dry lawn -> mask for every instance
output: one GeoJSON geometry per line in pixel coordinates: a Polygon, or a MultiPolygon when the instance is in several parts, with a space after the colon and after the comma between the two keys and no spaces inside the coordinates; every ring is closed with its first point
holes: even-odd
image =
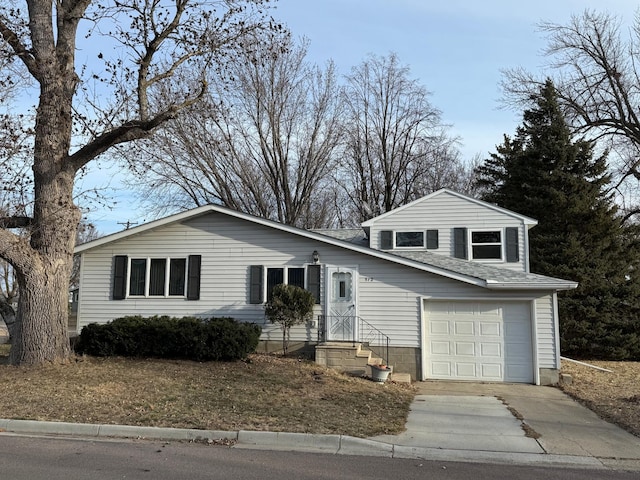
{"type": "Polygon", "coordinates": [[[635,435],[640,436],[640,362],[585,361],[586,362],[612,371],[612,374],[562,360],[562,372],[570,374],[573,378],[573,383],[562,387],[564,391],[585,405],[603,418],[622,427],[635,435]]]}
{"type": "MultiPolygon", "coordinates": [[[[83,358],[69,365],[49,365],[42,367],[14,367],[0,363],[0,380],[4,385],[0,399],[0,418],[188,428],[232,431],[240,429],[341,434],[363,437],[403,432],[410,404],[415,394],[412,386],[390,383],[378,384],[362,378],[352,378],[307,362],[265,355],[253,355],[245,362],[223,363],[216,362],[200,363],[186,361],[83,358]]],[[[0,355],[7,354],[6,346],[0,355]]]]}

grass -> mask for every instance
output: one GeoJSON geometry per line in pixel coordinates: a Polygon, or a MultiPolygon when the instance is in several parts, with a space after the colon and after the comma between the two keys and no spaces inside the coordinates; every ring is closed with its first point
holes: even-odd
{"type": "Polygon", "coordinates": [[[366,379],[350,377],[308,362],[267,355],[253,355],[243,362],[214,362],[202,363],[172,360],[80,357],[70,364],[35,367],[15,367],[6,365],[7,346],[0,346],[0,377],[6,386],[0,398],[0,417],[16,419],[225,430],[260,430],[350,435],[362,437],[403,432],[410,405],[416,392],[411,386],[391,383],[377,384],[366,379]]]}
{"type": "Polygon", "coordinates": [[[588,407],[602,418],[618,425],[637,436],[640,436],[640,362],[624,361],[585,361],[588,363],[609,370],[608,372],[562,360],[562,372],[572,375],[572,384],[563,386],[565,392],[588,407]]]}

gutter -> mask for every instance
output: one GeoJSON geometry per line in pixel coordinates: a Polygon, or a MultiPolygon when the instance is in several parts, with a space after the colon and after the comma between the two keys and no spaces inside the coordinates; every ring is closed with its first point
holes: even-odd
{"type": "Polygon", "coordinates": [[[494,290],[545,290],[549,289],[554,290],[571,290],[579,287],[577,282],[558,281],[560,282],[538,283],[534,284],[528,283],[527,284],[508,282],[500,282],[492,280],[486,280],[486,288],[494,290]]]}

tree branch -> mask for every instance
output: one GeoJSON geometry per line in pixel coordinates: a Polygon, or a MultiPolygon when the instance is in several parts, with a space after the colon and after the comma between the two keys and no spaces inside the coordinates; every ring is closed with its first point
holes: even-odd
{"type": "Polygon", "coordinates": [[[106,151],[111,147],[118,144],[140,139],[146,137],[156,128],[162,124],[176,117],[180,111],[194,104],[205,94],[207,87],[206,82],[203,82],[201,90],[196,96],[190,99],[186,100],[182,104],[172,106],[148,120],[135,120],[127,122],[113,129],[103,133],[98,136],[69,157],[70,165],[77,171],[90,161],[106,151]]]}
{"type": "Polygon", "coordinates": [[[0,228],[8,229],[25,228],[30,227],[33,223],[33,218],[24,216],[13,216],[11,217],[0,217],[0,228]]]}
{"type": "Polygon", "coordinates": [[[10,46],[18,58],[20,58],[34,78],[38,79],[38,69],[37,64],[30,50],[29,51],[20,40],[18,36],[7,24],[0,16],[0,35],[10,46]]]}

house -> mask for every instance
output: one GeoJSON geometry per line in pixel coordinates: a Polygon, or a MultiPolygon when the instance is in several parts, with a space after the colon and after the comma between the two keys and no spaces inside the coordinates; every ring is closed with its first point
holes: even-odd
{"type": "Polygon", "coordinates": [[[560,363],[557,291],[575,288],[577,283],[529,273],[528,230],[536,225],[535,220],[449,190],[443,189],[365,222],[360,229],[307,231],[214,205],[203,206],[88,242],[75,248],[81,260],[76,329],[93,322],[103,323],[125,315],[226,316],[263,325],[262,348],[274,350],[281,347],[281,330],[265,321],[263,305],[274,285],[285,282],[307,288],[316,298],[314,322],[291,329],[291,343],[316,349],[320,362],[336,356],[336,347],[352,348],[365,342],[398,371],[409,373],[415,380],[442,379],[550,384],[557,382],[560,363]]]}

